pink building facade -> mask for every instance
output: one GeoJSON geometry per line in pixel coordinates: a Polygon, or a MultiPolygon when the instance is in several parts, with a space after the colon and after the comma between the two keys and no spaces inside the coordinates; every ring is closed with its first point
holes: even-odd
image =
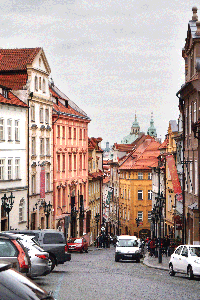
{"type": "Polygon", "coordinates": [[[87,234],[86,223],[89,222],[89,216],[88,183],[88,124],[90,121],[89,117],[66,96],[53,85],[51,85],[50,90],[53,102],[53,111],[52,115],[53,121],[53,193],[54,221],[55,228],[61,228],[65,233],[67,237],[75,237],[87,234]]]}

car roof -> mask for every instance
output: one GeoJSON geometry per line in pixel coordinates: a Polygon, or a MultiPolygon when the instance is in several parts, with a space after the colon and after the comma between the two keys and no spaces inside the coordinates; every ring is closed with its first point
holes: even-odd
{"type": "Polygon", "coordinates": [[[136,236],[122,235],[117,237],[119,239],[137,239],[137,237],[136,236]]]}
{"type": "Polygon", "coordinates": [[[0,238],[14,239],[18,239],[18,237],[10,233],[11,234],[7,233],[0,232],[0,238]]]}

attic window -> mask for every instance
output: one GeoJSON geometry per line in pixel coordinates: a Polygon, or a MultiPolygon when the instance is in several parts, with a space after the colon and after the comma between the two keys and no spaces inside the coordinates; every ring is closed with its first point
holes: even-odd
{"type": "Polygon", "coordinates": [[[65,100],[65,107],[68,108],[68,100],[65,100]]]}
{"type": "Polygon", "coordinates": [[[3,89],[2,93],[4,98],[7,98],[8,100],[8,90],[4,89],[3,89]]]}

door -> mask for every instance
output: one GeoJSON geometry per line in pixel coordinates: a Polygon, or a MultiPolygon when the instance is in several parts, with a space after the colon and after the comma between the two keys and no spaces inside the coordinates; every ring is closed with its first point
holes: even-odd
{"type": "Polygon", "coordinates": [[[171,258],[173,266],[174,271],[178,271],[178,272],[180,271],[180,267],[181,255],[180,256],[183,246],[179,246],[172,255],[171,258]]]}
{"type": "Polygon", "coordinates": [[[187,273],[188,259],[188,248],[185,246],[184,246],[181,253],[179,263],[180,261],[180,268],[181,272],[186,273],[187,273]]]}

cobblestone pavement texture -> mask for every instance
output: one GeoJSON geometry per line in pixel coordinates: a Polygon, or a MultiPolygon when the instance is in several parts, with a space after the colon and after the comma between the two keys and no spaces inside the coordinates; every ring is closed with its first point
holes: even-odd
{"type": "MultiPolygon", "coordinates": [[[[48,291],[54,290],[54,297],[58,300],[112,300],[133,300],[137,299],[158,300],[164,299],[165,300],[192,300],[200,299],[200,279],[196,279],[191,281],[181,274],[174,277],[170,277],[167,271],[148,267],[144,264],[130,261],[125,261],[115,262],[114,257],[115,248],[112,245],[111,248],[99,250],[91,247],[89,253],[72,253],[72,258],[70,262],[57,266],[53,272],[45,277],[41,277],[33,280],[48,291]]],[[[151,263],[157,259],[149,258],[151,263]]]]}
{"type": "Polygon", "coordinates": [[[166,257],[166,255],[162,255],[162,263],[158,263],[158,257],[150,256],[147,252],[144,258],[143,262],[146,266],[154,268],[168,271],[169,269],[169,263],[170,257],[166,257]]]}

